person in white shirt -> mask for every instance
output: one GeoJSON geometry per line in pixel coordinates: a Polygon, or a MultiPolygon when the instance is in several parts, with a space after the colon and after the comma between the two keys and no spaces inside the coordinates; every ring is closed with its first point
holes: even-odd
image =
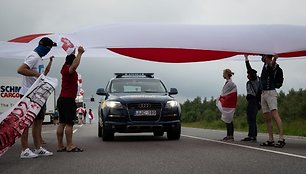
{"type": "MultiPolygon", "coordinates": [[[[38,77],[42,74],[47,75],[50,70],[54,56],[51,56],[48,64],[46,68],[44,68],[42,57],[48,54],[52,47],[57,45],[51,39],[47,37],[43,37],[39,42],[38,46],[27,56],[24,62],[17,70],[19,74],[23,75],[22,85],[20,91],[20,97],[24,96],[29,89],[34,83],[38,77]]],[[[21,137],[21,141],[22,151],[19,158],[34,158],[40,156],[49,156],[54,154],[52,153],[42,147],[41,136],[42,122],[43,122],[46,106],[44,105],[41,110],[36,117],[33,123],[32,128],[32,133],[34,145],[35,147],[34,152],[29,149],[28,140],[28,129],[25,130],[21,137]]]]}

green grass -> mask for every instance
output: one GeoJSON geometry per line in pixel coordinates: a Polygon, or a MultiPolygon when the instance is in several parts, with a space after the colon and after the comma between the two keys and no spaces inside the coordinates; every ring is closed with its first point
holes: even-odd
{"type": "MultiPolygon", "coordinates": [[[[283,122],[283,125],[284,135],[301,136],[305,136],[306,138],[306,120],[294,120],[296,121],[287,122],[283,122]]],[[[182,126],[187,127],[197,128],[210,129],[225,130],[226,128],[224,122],[220,120],[216,120],[209,122],[205,121],[201,121],[189,123],[182,123],[182,126]]],[[[241,119],[237,118],[234,120],[234,124],[235,130],[239,131],[243,131],[247,132],[248,130],[248,125],[246,121],[246,120],[241,119]]],[[[266,125],[263,123],[259,123],[257,124],[258,132],[261,133],[267,133],[266,125]]],[[[277,133],[277,129],[275,123],[273,123],[274,133],[277,133]]]]}

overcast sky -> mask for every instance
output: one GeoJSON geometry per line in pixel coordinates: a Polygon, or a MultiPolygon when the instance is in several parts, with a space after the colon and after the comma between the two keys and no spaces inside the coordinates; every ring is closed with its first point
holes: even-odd
{"type": "MultiPolygon", "coordinates": [[[[266,24],[285,24],[306,26],[306,0],[300,0],[187,0],[88,0],[84,1],[66,0],[28,0],[24,1],[16,0],[1,0],[0,13],[0,40],[4,41],[24,35],[35,33],[58,32],[62,33],[71,32],[99,24],[120,23],[169,23],[215,25],[266,24]]],[[[152,62],[119,56],[109,57],[83,58],[78,71],[83,77],[85,93],[87,97],[94,95],[97,88],[105,86],[109,78],[113,77],[114,72],[153,72],[166,83],[167,88],[176,87],[180,93],[176,96],[180,102],[200,96],[209,98],[218,96],[224,83],[222,76],[222,69],[231,68],[235,73],[232,80],[238,85],[238,94],[245,94],[246,73],[243,56],[215,61],[177,64],[152,62]]],[[[285,92],[292,88],[298,89],[306,87],[305,69],[306,57],[278,62],[284,70],[285,82],[281,89],[285,92]]],[[[21,76],[16,73],[16,69],[23,61],[17,60],[0,59],[0,74],[6,76],[21,76]]],[[[60,79],[60,69],[63,63],[64,58],[56,58],[49,75],[60,79]]],[[[262,63],[255,57],[251,57],[253,67],[261,72],[262,63]]]]}

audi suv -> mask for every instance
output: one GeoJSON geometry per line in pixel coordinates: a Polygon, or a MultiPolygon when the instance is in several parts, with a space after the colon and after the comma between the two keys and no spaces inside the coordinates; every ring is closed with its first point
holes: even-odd
{"type": "Polygon", "coordinates": [[[153,132],[153,136],[163,136],[165,131],[167,135],[168,140],[176,140],[180,139],[181,129],[181,111],[180,104],[174,99],[173,95],[177,94],[178,92],[176,88],[172,88],[168,91],[163,82],[159,79],[154,77],[154,73],[115,73],[115,77],[109,81],[105,88],[98,88],[96,94],[103,96],[99,105],[98,113],[99,117],[98,124],[98,136],[101,137],[103,141],[109,141],[113,140],[116,132],[123,133],[153,132]]]}

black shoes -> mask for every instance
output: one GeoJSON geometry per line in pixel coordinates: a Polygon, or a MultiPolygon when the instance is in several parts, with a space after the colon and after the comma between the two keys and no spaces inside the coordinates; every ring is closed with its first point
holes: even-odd
{"type": "Polygon", "coordinates": [[[286,145],[285,140],[284,138],[283,140],[279,140],[275,145],[274,147],[278,148],[282,148],[286,145]]]}
{"type": "Polygon", "coordinates": [[[269,141],[268,139],[268,141],[261,143],[260,146],[273,147],[275,146],[274,141],[269,141]]]}
{"type": "Polygon", "coordinates": [[[232,136],[228,136],[224,137],[221,141],[228,141],[226,142],[230,141],[234,141],[234,137],[232,136]]]}
{"type": "Polygon", "coordinates": [[[247,137],[243,139],[240,141],[252,142],[256,142],[257,141],[256,137],[247,137]]]}
{"type": "Polygon", "coordinates": [[[275,145],[274,141],[267,141],[260,144],[260,146],[268,146],[278,148],[282,148],[286,145],[285,140],[284,138],[283,140],[279,140],[275,145]]]}

